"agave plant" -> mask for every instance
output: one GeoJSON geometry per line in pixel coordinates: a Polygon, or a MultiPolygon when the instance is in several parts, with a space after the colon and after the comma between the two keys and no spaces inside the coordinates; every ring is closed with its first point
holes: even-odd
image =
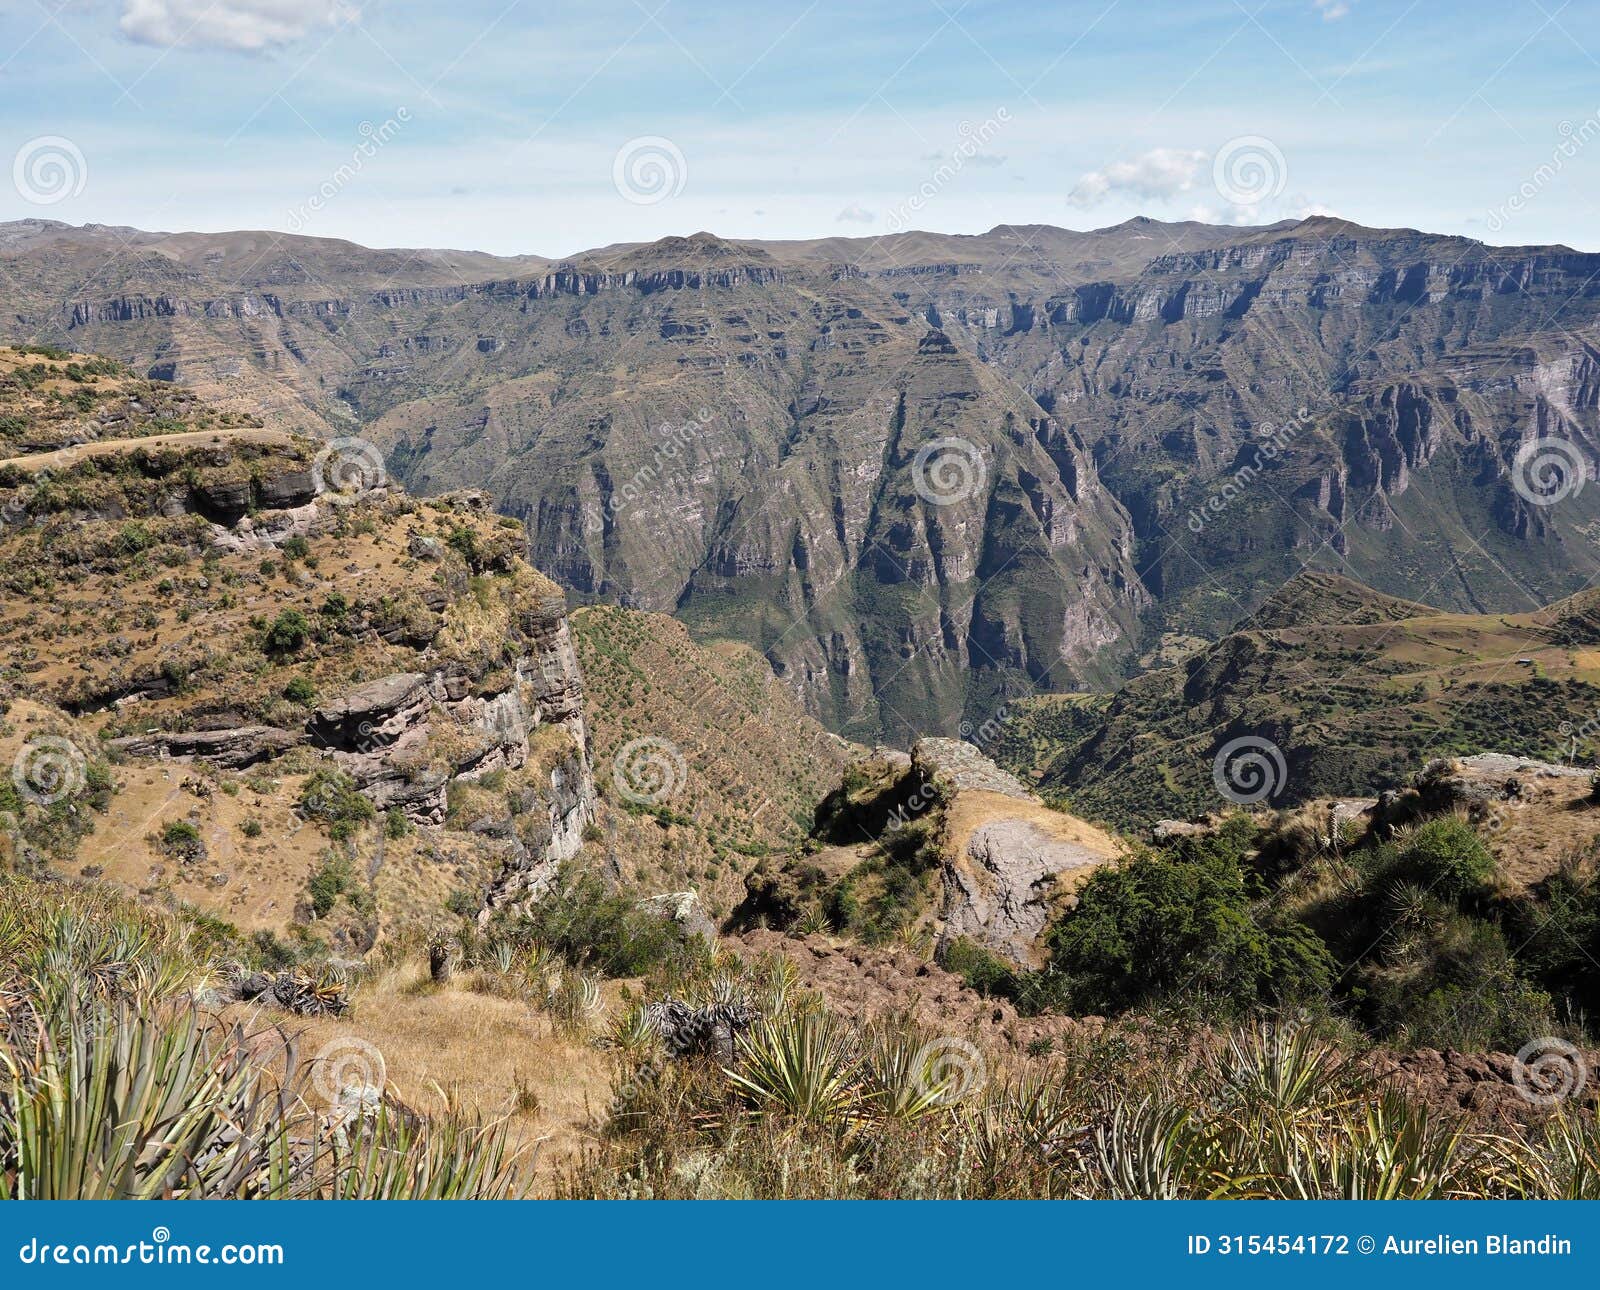
{"type": "Polygon", "coordinates": [[[1533,1193],[1553,1199],[1589,1200],[1600,1199],[1600,1124],[1593,1115],[1584,1116],[1563,1105],[1545,1124],[1542,1139],[1536,1151],[1527,1153],[1513,1163],[1524,1165],[1517,1189],[1519,1194],[1533,1193]]]}
{"type": "Polygon", "coordinates": [[[875,1114],[891,1120],[914,1120],[940,1110],[946,1105],[946,1081],[934,1067],[934,1057],[922,1035],[905,1026],[890,1023],[878,1026],[869,1032],[862,1047],[861,1069],[864,1105],[875,1114]]]}
{"type": "Polygon", "coordinates": [[[1223,1103],[1288,1118],[1321,1114],[1350,1104],[1365,1094],[1368,1083],[1350,1056],[1304,1021],[1262,1020],[1228,1034],[1220,1052],[1208,1058],[1208,1074],[1217,1083],[1223,1103]]]}
{"type": "Polygon", "coordinates": [[[735,1066],[724,1071],[737,1089],[761,1110],[781,1112],[798,1120],[827,1125],[840,1125],[854,1118],[859,1103],[855,1067],[844,1028],[830,1016],[819,1012],[794,1017],[764,1020],[738,1038],[738,1059],[735,1066]]]}
{"type": "Polygon", "coordinates": [[[635,1059],[648,1052],[655,1046],[658,1036],[643,1003],[637,1003],[613,1019],[609,1029],[608,1037],[613,1045],[629,1058],[635,1059]]]}
{"type": "Polygon", "coordinates": [[[525,1193],[527,1182],[515,1153],[511,1150],[505,1121],[471,1122],[454,1112],[438,1120],[425,1120],[384,1103],[371,1116],[360,1118],[344,1132],[325,1132],[318,1138],[308,1168],[317,1196],[334,1199],[511,1199],[525,1193]]]}
{"type": "Polygon", "coordinates": [[[1303,1151],[1285,1175],[1293,1184],[1292,1194],[1321,1198],[1380,1200],[1403,1199],[1439,1199],[1484,1193],[1485,1173],[1493,1173],[1492,1139],[1469,1137],[1460,1125],[1444,1126],[1423,1106],[1390,1090],[1368,1105],[1361,1114],[1346,1121],[1340,1133],[1303,1151]]]}
{"type": "Polygon", "coordinates": [[[1251,1196],[1255,1176],[1222,1149],[1217,1130],[1192,1107],[1174,1099],[1151,1096],[1136,1102],[1115,1100],[1092,1136],[1095,1155],[1109,1195],[1116,1199],[1202,1199],[1251,1196]]]}
{"type": "Polygon", "coordinates": [[[305,1111],[295,1080],[269,1081],[258,1056],[264,1039],[278,1044],[292,1073],[294,1063],[283,1035],[246,1037],[240,1030],[214,1033],[192,1009],[163,1017],[124,1007],[74,1007],[62,1020],[37,1026],[32,1051],[7,1045],[0,1055],[0,1198],[97,1199],[255,1195],[264,1176],[288,1181],[289,1125],[305,1111]]]}

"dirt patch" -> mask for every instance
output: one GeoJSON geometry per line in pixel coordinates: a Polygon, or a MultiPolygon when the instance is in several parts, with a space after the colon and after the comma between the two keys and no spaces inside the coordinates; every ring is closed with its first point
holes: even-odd
{"type": "Polygon", "coordinates": [[[897,1013],[907,1013],[926,1029],[974,1037],[979,1042],[1021,1049],[1040,1040],[1092,1036],[1105,1027],[1102,1018],[1024,1017],[1006,1000],[986,998],[967,987],[961,978],[904,948],[864,946],[821,936],[790,937],[773,931],[757,930],[744,933],[732,942],[750,954],[776,954],[794,962],[802,985],[822,994],[834,1010],[858,1022],[897,1013]]]}

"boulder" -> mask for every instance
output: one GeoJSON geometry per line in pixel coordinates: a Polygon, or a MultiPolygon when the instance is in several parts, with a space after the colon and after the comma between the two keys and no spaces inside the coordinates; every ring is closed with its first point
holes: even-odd
{"type": "Polygon", "coordinates": [[[1048,923],[1061,877],[1073,870],[1088,870],[1106,861],[1105,851],[1052,834],[1033,821],[1017,818],[997,818],[977,826],[967,841],[964,856],[956,856],[944,869],[945,900],[942,944],[961,937],[974,940],[1020,965],[1031,965],[1048,923]]]}

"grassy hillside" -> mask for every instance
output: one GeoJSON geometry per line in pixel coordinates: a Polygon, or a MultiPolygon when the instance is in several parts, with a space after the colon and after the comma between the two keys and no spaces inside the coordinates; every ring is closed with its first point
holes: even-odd
{"type": "Polygon", "coordinates": [[[760,858],[793,852],[809,833],[816,804],[837,784],[849,747],[807,715],[794,695],[776,680],[764,659],[746,646],[730,643],[696,644],[682,624],[664,615],[613,607],[589,607],[575,612],[571,624],[590,704],[590,730],[597,785],[603,802],[601,850],[624,877],[645,880],[655,889],[698,890],[712,913],[725,916],[743,891],[743,876],[760,858]],[[664,772],[661,794],[637,792],[651,763],[664,772]]]}
{"type": "Polygon", "coordinates": [[[1024,716],[1000,747],[1002,759],[1022,768],[1040,768],[1041,789],[1064,797],[1080,812],[1127,827],[1229,806],[1213,780],[1215,757],[1235,739],[1265,739],[1283,755],[1283,770],[1266,802],[1280,806],[1323,796],[1371,794],[1402,780],[1430,757],[1492,751],[1556,760],[1569,757],[1593,760],[1600,713],[1600,594],[1588,593],[1529,614],[1449,614],[1372,592],[1336,575],[1307,573],[1285,586],[1249,624],[1175,666],[1136,678],[1107,702],[1074,707],[1024,702],[1024,716]]]}

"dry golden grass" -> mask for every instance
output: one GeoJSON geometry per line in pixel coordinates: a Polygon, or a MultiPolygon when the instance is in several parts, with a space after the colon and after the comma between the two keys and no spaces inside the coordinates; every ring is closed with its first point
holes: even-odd
{"type": "MultiPolygon", "coordinates": [[[[450,1106],[489,1117],[507,1117],[519,1147],[537,1157],[541,1175],[572,1161],[586,1138],[605,1118],[610,1098],[611,1060],[585,1036],[562,1035],[549,1017],[526,1002],[471,992],[469,972],[448,986],[433,985],[423,964],[408,963],[380,974],[356,990],[351,1011],[345,1017],[315,1019],[306,1023],[300,1050],[309,1058],[326,1045],[355,1038],[374,1045],[383,1056],[388,1092],[421,1113],[438,1113],[450,1106]]],[[[617,1008],[618,984],[606,983],[607,1008],[617,1008]]]]}

